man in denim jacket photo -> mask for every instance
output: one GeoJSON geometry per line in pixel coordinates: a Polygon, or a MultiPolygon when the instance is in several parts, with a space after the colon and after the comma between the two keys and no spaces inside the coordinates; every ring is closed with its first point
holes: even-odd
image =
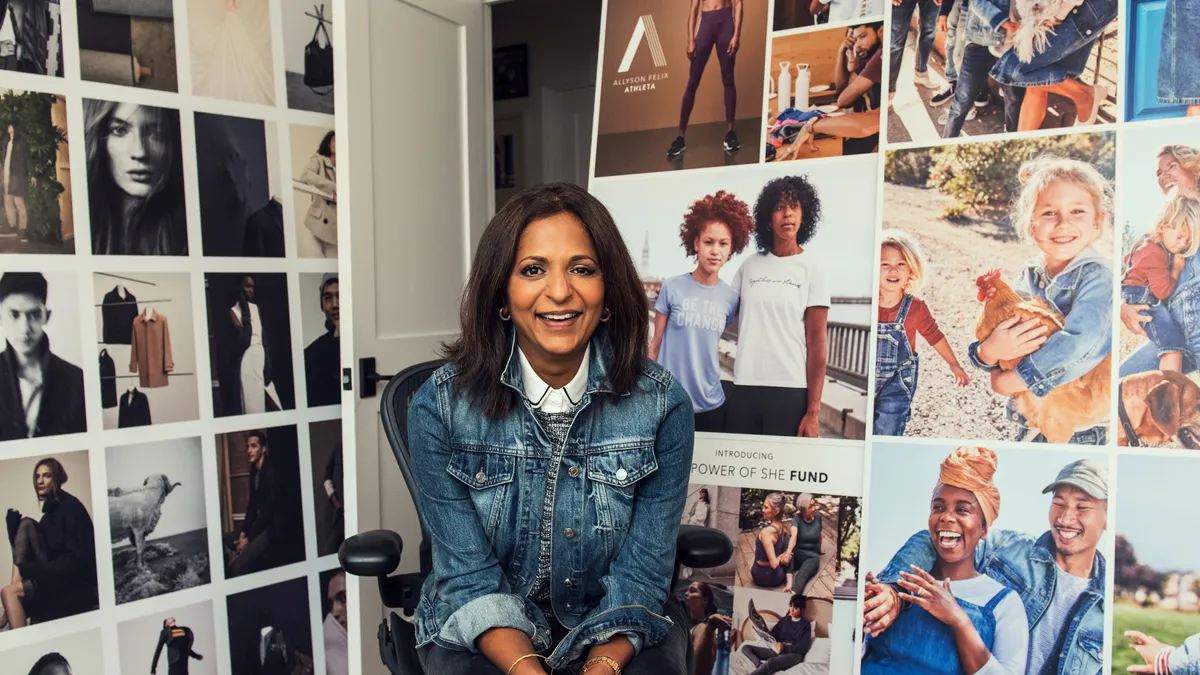
{"type": "MultiPolygon", "coordinates": [[[[1104,633],[1105,557],[1096,547],[1107,526],[1107,467],[1100,461],[1085,459],[1066,465],[1043,493],[1053,493],[1049,511],[1049,530],[1038,537],[1008,530],[993,529],[976,549],[976,568],[1019,593],[1030,625],[1028,675],[1099,675],[1102,669],[1104,633]]],[[[937,558],[927,530],[911,536],[878,577],[868,575],[864,611],[864,631],[874,637],[887,629],[906,606],[900,602],[895,586],[901,572],[913,567],[929,571],[937,558]]]]}

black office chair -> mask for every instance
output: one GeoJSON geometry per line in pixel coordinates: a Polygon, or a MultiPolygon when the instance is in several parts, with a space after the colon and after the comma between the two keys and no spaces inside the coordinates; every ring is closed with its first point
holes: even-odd
{"type": "MultiPolygon", "coordinates": [[[[422,582],[432,570],[431,546],[425,523],[417,510],[422,536],[418,549],[419,573],[392,575],[402,558],[403,542],[398,533],[386,530],[373,530],[349,537],[339,548],[339,561],[346,572],[356,576],[377,578],[382,602],[388,609],[398,609],[410,617],[418,605],[422,582]]],[[[412,473],[408,437],[408,409],[414,394],[444,362],[439,360],[415,365],[392,377],[382,394],[380,409],[384,430],[415,506],[416,485],[412,473]]],[[[716,529],[682,524],[677,540],[675,580],[681,565],[701,569],[724,565],[733,555],[733,545],[728,536],[716,529]]],[[[425,675],[417,657],[415,627],[392,611],[380,625],[378,632],[381,659],[393,675],[425,675]]],[[[689,639],[687,672],[692,673],[694,657],[689,639]]]]}

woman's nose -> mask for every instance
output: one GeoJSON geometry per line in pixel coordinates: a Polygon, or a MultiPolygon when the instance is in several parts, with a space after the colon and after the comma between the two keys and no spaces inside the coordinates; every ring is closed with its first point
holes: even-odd
{"type": "Polygon", "coordinates": [[[558,273],[550,273],[547,278],[547,293],[551,299],[560,302],[564,301],[570,297],[571,293],[571,289],[569,281],[566,274],[558,273]]]}

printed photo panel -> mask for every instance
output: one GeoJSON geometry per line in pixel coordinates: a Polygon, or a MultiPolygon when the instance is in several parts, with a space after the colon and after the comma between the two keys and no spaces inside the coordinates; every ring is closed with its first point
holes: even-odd
{"type": "Polygon", "coordinates": [[[278,199],[281,183],[278,140],[274,123],[252,118],[196,113],[197,165],[203,247],[204,256],[282,258],[285,254],[285,248],[282,206],[278,199]]]}
{"type": "Polygon", "coordinates": [[[803,596],[737,587],[734,592],[734,611],[730,641],[729,673],[750,673],[756,670],[808,673],[823,675],[833,672],[830,665],[833,648],[831,630],[834,614],[834,603],[830,600],[813,599],[803,596]]]}
{"type": "Polygon", "coordinates": [[[351,610],[346,589],[346,572],[339,567],[322,573],[318,577],[318,587],[321,594],[322,638],[324,646],[326,675],[340,675],[349,673],[349,660],[347,627],[351,610]]]}
{"type": "Polygon", "coordinates": [[[6,570],[16,570],[20,577],[5,584],[3,627],[12,630],[91,612],[100,608],[96,563],[97,557],[89,453],[85,451],[66,451],[0,461],[0,507],[5,511],[6,545],[0,546],[0,566],[6,570]]]}
{"type": "Polygon", "coordinates": [[[650,305],[651,355],[678,379],[693,398],[697,431],[855,439],[865,438],[871,290],[870,249],[874,236],[875,200],[838,198],[845,185],[873,186],[877,172],[874,158],[860,157],[717,171],[655,176],[652,180],[602,182],[591,189],[611,211],[638,266],[650,305]],[[809,382],[807,362],[824,358],[825,373],[819,382],[809,382]],[[791,252],[798,248],[796,255],[775,256],[776,244],[791,252]],[[820,401],[810,400],[820,388],[820,401]]]}
{"type": "Polygon", "coordinates": [[[746,0],[735,5],[741,16],[734,17],[735,4],[705,12],[700,5],[670,0],[608,0],[597,94],[600,100],[594,152],[595,176],[609,176],[758,163],[761,134],[768,0],[746,0]]]}
{"type": "Polygon", "coordinates": [[[17,0],[9,3],[0,25],[0,70],[62,78],[64,73],[62,18],[62,0],[17,0]]]}
{"type": "Polygon", "coordinates": [[[889,663],[943,664],[948,657],[958,658],[950,633],[938,628],[966,616],[992,656],[1011,672],[1099,672],[1102,665],[1107,596],[1106,568],[1113,563],[1113,538],[1108,521],[1110,462],[1106,453],[1036,449],[956,447],[947,443],[920,446],[874,441],[865,535],[866,608],[874,609],[880,595],[912,603],[891,621],[866,620],[861,669],[864,675],[889,671],[889,663]],[[1025,607],[1041,607],[1042,617],[1031,625],[1025,607]],[[1063,619],[1047,621],[1049,607],[1063,619]]]}
{"type": "Polygon", "coordinates": [[[303,577],[227,596],[229,651],[233,675],[256,675],[263,672],[291,672],[298,667],[305,672],[313,672],[313,643],[308,600],[308,580],[303,577]]]}
{"type": "Polygon", "coordinates": [[[146,615],[118,624],[118,646],[122,673],[164,672],[169,674],[179,672],[189,675],[218,675],[218,638],[215,632],[213,606],[211,602],[204,602],[146,615]]]}
{"type": "Polygon", "coordinates": [[[121,604],[208,584],[211,578],[201,439],[189,438],[106,449],[108,508],[116,601],[121,604]]]}
{"type": "Polygon", "coordinates": [[[1193,116],[1200,111],[1200,63],[1195,38],[1200,27],[1197,23],[1196,6],[1188,0],[1170,0],[1150,1],[1126,0],[1125,7],[1128,26],[1123,41],[1127,79],[1130,88],[1125,98],[1127,122],[1193,116]]]}
{"type": "Polygon", "coordinates": [[[5,349],[0,355],[0,378],[3,382],[0,398],[0,441],[87,432],[84,379],[81,367],[83,350],[81,342],[77,279],[74,274],[61,272],[3,271],[0,275],[0,330],[5,342],[5,349]],[[41,372],[20,366],[31,361],[41,361],[41,372]]]}
{"type": "Polygon", "coordinates": [[[330,420],[310,424],[309,428],[314,504],[315,528],[319,556],[336,555],[345,537],[345,478],[343,466],[342,437],[342,420],[330,420]]]}
{"type": "Polygon", "coordinates": [[[1173,522],[1186,522],[1197,510],[1194,500],[1177,498],[1192,493],[1200,464],[1195,458],[1122,455],[1117,460],[1120,494],[1116,500],[1115,579],[1113,616],[1112,673],[1126,673],[1131,666],[1152,666],[1164,647],[1176,647],[1168,661],[1173,672],[1183,672],[1200,664],[1200,601],[1196,560],[1200,554],[1191,538],[1178,538],[1173,522]],[[1162,518],[1162,506],[1166,498],[1176,505],[1171,519],[1162,518]]]}
{"type": "Polygon", "coordinates": [[[209,0],[184,0],[188,17],[189,34],[188,39],[192,71],[193,95],[268,106],[275,104],[275,68],[273,53],[270,8],[270,0],[239,0],[235,2],[213,2],[209,0]]]}
{"type": "Polygon", "coordinates": [[[105,675],[104,642],[101,630],[94,629],[85,632],[70,634],[55,639],[17,647],[4,652],[3,657],[6,671],[18,675],[105,675]]]}
{"type": "Polygon", "coordinates": [[[178,91],[174,13],[173,0],[140,0],[134,3],[123,0],[92,0],[75,4],[79,41],[80,74],[85,81],[172,92],[178,91]]]}
{"type": "Polygon", "coordinates": [[[875,365],[873,432],[877,436],[910,436],[1103,445],[1108,441],[1112,363],[1113,225],[1114,134],[1108,132],[1009,140],[889,152],[886,160],[875,365]]]}
{"type": "Polygon", "coordinates": [[[94,276],[93,292],[99,339],[96,347],[100,373],[100,386],[105,429],[199,420],[199,400],[191,278],[190,274],[120,273],[96,272],[94,276]]]}
{"type": "Polygon", "coordinates": [[[336,137],[332,128],[292,124],[289,128],[292,163],[291,169],[294,206],[294,229],[297,240],[297,255],[302,258],[337,259],[337,193],[336,170],[336,137]]]}
{"type": "Polygon", "coordinates": [[[1013,135],[1021,132],[1064,127],[1083,127],[1120,121],[1116,92],[1125,85],[1119,70],[1121,39],[1118,18],[1119,0],[1091,0],[1056,2],[1004,1],[972,6],[961,1],[938,3],[904,0],[891,5],[889,142],[922,144],[962,136],[1013,135]]]}
{"type": "Polygon", "coordinates": [[[336,271],[322,274],[301,274],[301,312],[307,403],[309,407],[336,405],[341,404],[340,301],[338,277],[336,271]]]}
{"type": "Polygon", "coordinates": [[[332,3],[306,0],[283,0],[281,8],[283,20],[284,64],[287,92],[287,104],[289,108],[333,115],[335,110],[334,93],[334,51],[331,40],[332,30],[332,3]]]}
{"type": "Polygon", "coordinates": [[[301,494],[300,461],[296,426],[234,432],[217,436],[217,450],[224,574],[226,578],[238,577],[303,561],[305,557],[305,535],[301,494]]]}
{"type": "Polygon", "coordinates": [[[773,30],[778,32],[817,25],[832,24],[841,24],[871,19],[883,19],[885,6],[883,0],[821,0],[817,3],[804,0],[773,0],[773,30]]]}
{"type": "MultiPolygon", "coordinates": [[[[72,207],[73,196],[68,145],[67,99],[61,95],[0,88],[0,116],[4,117],[0,133],[5,171],[0,178],[3,191],[3,225],[0,229],[0,253],[71,254],[75,252],[75,225],[72,207]]],[[[3,24],[0,24],[0,54],[4,51],[3,24]]],[[[13,58],[0,56],[0,62],[13,58]]]]}
{"type": "Polygon", "coordinates": [[[84,99],[84,110],[89,214],[93,254],[99,255],[184,256],[188,254],[188,243],[183,162],[178,110],[122,102],[84,99]]]}
{"type": "Polygon", "coordinates": [[[1196,346],[1200,346],[1190,300],[1198,279],[1196,251],[1200,244],[1200,193],[1197,189],[1197,149],[1200,145],[1200,129],[1190,122],[1131,127],[1123,133],[1127,146],[1123,162],[1122,195],[1123,200],[1121,302],[1119,316],[1120,351],[1117,442],[1119,446],[1200,448],[1200,388],[1196,374],[1196,346]]]}
{"type": "Polygon", "coordinates": [[[884,27],[882,21],[772,36],[768,69],[769,89],[766,114],[766,162],[777,162],[813,158],[873,153],[878,151],[882,101],[882,68],[884,53],[884,27]]]}

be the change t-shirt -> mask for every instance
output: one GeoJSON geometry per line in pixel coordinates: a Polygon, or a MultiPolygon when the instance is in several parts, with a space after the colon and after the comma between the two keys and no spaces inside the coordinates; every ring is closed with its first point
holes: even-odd
{"type": "Polygon", "coordinates": [[[829,307],[831,298],[827,280],[813,253],[805,252],[794,256],[778,257],[771,253],[751,255],[744,261],[735,278],[734,284],[740,291],[740,311],[734,381],[736,385],[796,388],[807,388],[805,312],[811,307],[829,307]]]}
{"type": "Polygon", "coordinates": [[[725,397],[721,385],[718,352],[720,336],[734,317],[738,302],[738,293],[735,287],[721,280],[713,287],[701,284],[690,273],[668,279],[662,285],[655,306],[656,311],[669,317],[658,354],[658,362],[676,378],[691,397],[695,412],[700,413],[716,409],[724,403],[725,397]]]}

